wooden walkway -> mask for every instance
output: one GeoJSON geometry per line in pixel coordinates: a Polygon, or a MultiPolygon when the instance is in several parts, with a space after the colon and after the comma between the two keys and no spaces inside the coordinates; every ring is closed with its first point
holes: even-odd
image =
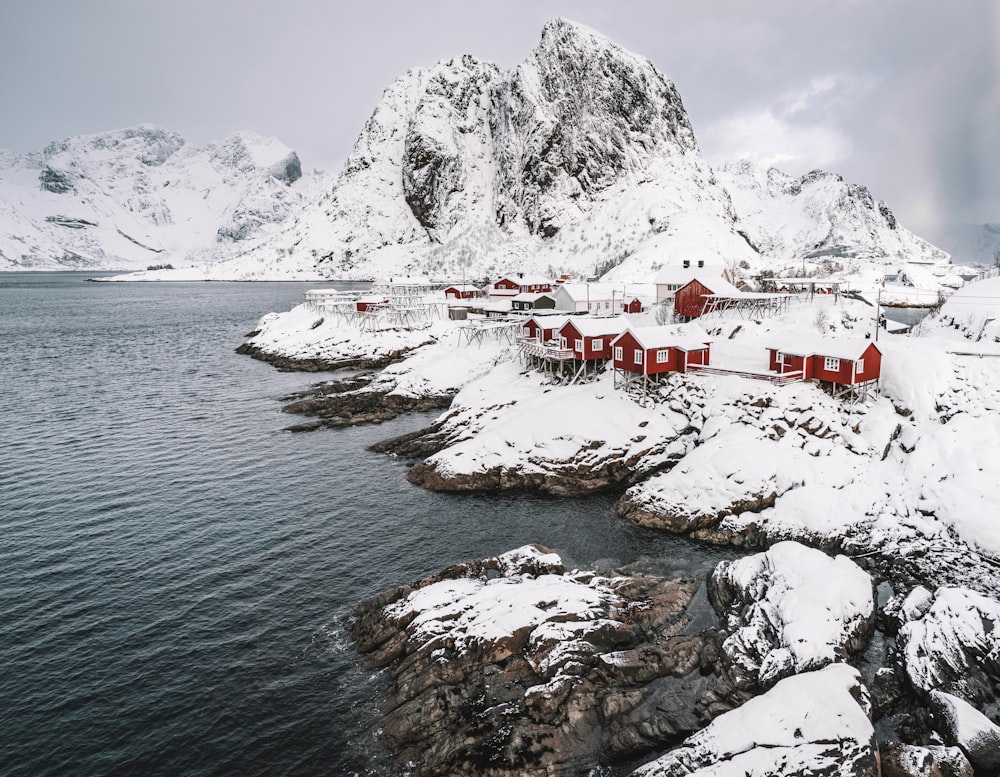
{"type": "Polygon", "coordinates": [[[766,382],[776,385],[784,385],[795,382],[800,382],[804,379],[802,371],[779,373],[769,372],[765,373],[693,364],[687,367],[688,372],[696,374],[704,374],[742,377],[766,382]]]}

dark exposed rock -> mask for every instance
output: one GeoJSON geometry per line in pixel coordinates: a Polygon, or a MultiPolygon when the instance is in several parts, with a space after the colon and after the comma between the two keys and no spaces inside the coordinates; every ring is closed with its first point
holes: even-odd
{"type": "Polygon", "coordinates": [[[424,428],[379,442],[369,446],[369,450],[379,453],[387,453],[407,458],[415,459],[422,458],[432,455],[442,449],[446,441],[438,433],[440,426],[435,424],[424,428]]]}
{"type": "Polygon", "coordinates": [[[324,359],[320,358],[293,358],[270,352],[253,343],[245,342],[236,348],[236,353],[254,358],[271,364],[280,370],[312,372],[331,371],[346,369],[374,369],[383,367],[401,360],[410,349],[402,349],[383,356],[371,358],[324,359]]]}
{"type": "Polygon", "coordinates": [[[72,175],[47,166],[40,172],[39,179],[40,187],[44,190],[52,193],[61,194],[67,193],[75,191],[72,175]]]}
{"type": "MultiPolygon", "coordinates": [[[[325,382],[314,386],[309,390],[284,398],[292,401],[282,408],[282,412],[315,416],[319,421],[293,427],[290,431],[307,431],[324,426],[334,428],[369,423],[381,423],[404,413],[446,409],[454,398],[450,395],[415,397],[399,395],[369,388],[373,375],[363,374],[339,381],[325,382]]],[[[419,448],[416,438],[420,435],[414,433],[409,440],[411,451],[419,448]]],[[[435,444],[430,442],[426,446],[428,450],[435,444]]]]}
{"type": "Polygon", "coordinates": [[[602,764],[626,760],[675,742],[746,699],[718,667],[720,651],[714,632],[685,633],[699,581],[641,576],[600,577],[592,573],[564,571],[557,558],[536,547],[450,568],[437,575],[381,594],[357,608],[350,629],[356,645],[374,667],[387,667],[390,677],[380,706],[383,732],[400,761],[417,764],[421,775],[576,775],[602,764]],[[590,602],[584,614],[578,610],[577,599],[590,602]]]}
{"type": "Polygon", "coordinates": [[[452,492],[509,491],[528,491],[562,495],[584,494],[626,487],[657,470],[640,468],[641,456],[613,457],[596,466],[572,461],[548,463],[544,471],[525,470],[519,467],[495,467],[476,473],[444,473],[432,462],[425,462],[412,467],[407,476],[409,481],[430,490],[452,492]]]}
{"type": "Polygon", "coordinates": [[[956,747],[932,746],[925,747],[894,742],[880,743],[881,777],[973,777],[973,768],[960,749],[956,747]]]}

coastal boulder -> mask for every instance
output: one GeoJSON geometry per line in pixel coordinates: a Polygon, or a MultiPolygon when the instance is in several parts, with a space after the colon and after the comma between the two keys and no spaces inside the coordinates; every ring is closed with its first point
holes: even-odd
{"type": "Polygon", "coordinates": [[[818,671],[799,674],[780,681],[766,693],[719,717],[704,729],[690,737],[679,747],[634,771],[630,777],[712,777],[781,775],[787,777],[879,777],[879,763],[873,726],[868,716],[869,708],[868,695],[855,669],[843,664],[835,664],[818,671]]]}
{"type": "Polygon", "coordinates": [[[1000,679],[1000,603],[966,588],[943,586],[933,594],[921,587],[914,589],[901,605],[900,618],[905,621],[899,630],[899,641],[902,648],[908,677],[915,688],[925,692],[940,690],[958,697],[981,709],[992,711],[994,717],[1000,710],[1000,700],[997,690],[1000,679]]]}
{"type": "Polygon", "coordinates": [[[732,666],[733,675],[748,688],[766,688],[790,674],[816,669],[858,653],[864,648],[875,627],[875,608],[873,586],[870,576],[844,555],[833,558],[820,551],[790,541],[777,544],[767,551],[718,565],[710,578],[709,594],[714,605],[724,619],[729,634],[722,647],[732,666]]]}
{"type": "Polygon", "coordinates": [[[588,571],[565,571],[558,556],[536,546],[527,546],[500,556],[453,566],[439,574],[380,594],[357,608],[351,626],[351,636],[372,667],[386,667],[388,680],[380,705],[380,727],[399,762],[416,764],[422,775],[577,775],[604,763],[624,762],[676,742],[747,699],[719,668],[720,647],[711,630],[688,634],[693,619],[712,615],[698,594],[702,581],[635,575],[604,576],[588,571]]]}

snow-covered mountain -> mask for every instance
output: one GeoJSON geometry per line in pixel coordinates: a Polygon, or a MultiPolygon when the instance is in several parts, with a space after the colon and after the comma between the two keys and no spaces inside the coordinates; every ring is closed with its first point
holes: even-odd
{"type": "Polygon", "coordinates": [[[310,211],[271,249],[277,252],[292,250],[314,253],[321,268],[333,277],[351,277],[417,269],[437,275],[461,275],[460,261],[470,262],[473,274],[485,274],[496,268],[564,271],[583,276],[627,274],[630,278],[652,274],[664,253],[696,254],[713,262],[756,258],[756,253],[741,235],[729,198],[700,154],[680,97],[672,83],[645,60],[581,25],[559,19],[545,25],[538,47],[510,73],[469,56],[410,71],[391,84],[365,126],[332,192],[317,210],[310,211]]]}
{"type": "Polygon", "coordinates": [[[142,267],[159,264],[206,266],[207,277],[258,278],[316,271],[330,278],[369,278],[406,272],[455,279],[517,270],[631,281],[650,281],[661,265],[693,259],[716,265],[763,267],[822,255],[891,265],[908,259],[939,260],[947,256],[901,227],[885,204],[875,202],[867,190],[820,171],[796,180],[777,172],[738,165],[716,172],[703,160],[677,88],[650,63],[583,25],[557,18],[544,26],[539,45],[511,72],[468,55],[405,73],[387,88],[336,179],[299,177],[298,157],[281,143],[244,132],[204,149],[192,149],[177,135],[148,125],[51,144],[43,153],[21,156],[0,151],[0,267],[142,267]]]}
{"type": "Polygon", "coordinates": [[[948,254],[915,235],[900,224],[886,203],[875,200],[866,186],[846,183],[839,175],[816,170],[796,179],[774,168],[765,169],[746,160],[721,167],[717,173],[729,193],[740,220],[748,236],[760,251],[781,263],[792,264],[830,259],[851,268],[865,262],[894,267],[909,261],[930,262],[947,262],[948,254]]]}
{"type": "Polygon", "coordinates": [[[261,239],[305,205],[307,195],[296,153],[275,139],[242,132],[203,148],[193,148],[178,134],[150,125],[139,126],[52,142],[42,152],[27,154],[0,152],[0,269],[48,269],[145,268],[150,265],[214,262],[238,251],[239,246],[261,239]]]}

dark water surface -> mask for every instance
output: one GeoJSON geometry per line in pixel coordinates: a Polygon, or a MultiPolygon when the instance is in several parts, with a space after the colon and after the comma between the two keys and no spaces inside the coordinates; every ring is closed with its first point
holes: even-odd
{"type": "Polygon", "coordinates": [[[384,588],[431,573],[456,561],[498,553],[528,542],[542,542],[576,565],[625,563],[649,556],[664,571],[704,570],[719,557],[712,552],[620,523],[613,515],[614,498],[556,499],[524,496],[453,496],[429,493],[406,483],[406,462],[366,451],[370,443],[427,424],[429,417],[411,417],[378,427],[294,435],[280,430],[299,419],[281,415],[277,398],[326,376],[283,373],[233,351],[265,312],[290,309],[314,283],[95,284],[79,273],[0,273],[0,773],[7,775],[291,775],[394,774],[370,728],[379,678],[363,671],[342,630],[343,619],[352,606],[384,588]]]}

